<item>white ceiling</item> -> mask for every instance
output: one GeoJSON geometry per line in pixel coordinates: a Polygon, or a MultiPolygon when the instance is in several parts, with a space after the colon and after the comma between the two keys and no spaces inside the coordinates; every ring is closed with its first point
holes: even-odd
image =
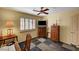
{"type": "MultiPolygon", "coordinates": [[[[33,9],[40,10],[40,7],[8,7],[8,9],[10,9],[22,12],[31,14],[36,15],[37,15],[37,12],[33,11],[33,9]]],[[[50,14],[54,13],[67,11],[79,9],[78,7],[48,7],[46,8],[50,8],[49,9],[48,13],[50,14]]],[[[41,14],[38,16],[47,16],[45,14],[41,14]]]]}

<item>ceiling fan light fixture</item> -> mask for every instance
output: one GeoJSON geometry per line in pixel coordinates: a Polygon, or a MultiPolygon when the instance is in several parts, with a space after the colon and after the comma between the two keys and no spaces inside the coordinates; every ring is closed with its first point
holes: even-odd
{"type": "Polygon", "coordinates": [[[48,12],[47,12],[49,9],[45,7],[41,7],[40,10],[34,10],[32,11],[39,12],[37,15],[44,14],[48,14],[48,12]]]}

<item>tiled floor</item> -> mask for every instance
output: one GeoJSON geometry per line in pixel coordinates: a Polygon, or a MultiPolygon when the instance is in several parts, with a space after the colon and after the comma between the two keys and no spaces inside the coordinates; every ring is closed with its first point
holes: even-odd
{"type": "MultiPolygon", "coordinates": [[[[62,44],[61,43],[57,43],[53,42],[49,39],[43,38],[34,38],[36,39],[32,39],[31,45],[30,49],[31,47],[31,51],[69,51],[71,50],[61,47],[62,44]]],[[[22,42],[21,44],[20,42],[20,47],[23,48],[24,42],[22,42]]]]}

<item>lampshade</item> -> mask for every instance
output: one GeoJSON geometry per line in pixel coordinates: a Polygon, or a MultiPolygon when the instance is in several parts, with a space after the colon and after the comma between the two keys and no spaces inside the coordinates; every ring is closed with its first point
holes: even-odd
{"type": "Polygon", "coordinates": [[[12,27],[14,27],[14,24],[12,20],[7,20],[6,23],[6,27],[8,28],[7,31],[7,35],[11,36],[13,34],[13,30],[12,27]]]}
{"type": "Polygon", "coordinates": [[[10,28],[14,26],[13,21],[11,20],[7,20],[6,25],[7,28],[10,28]]]}

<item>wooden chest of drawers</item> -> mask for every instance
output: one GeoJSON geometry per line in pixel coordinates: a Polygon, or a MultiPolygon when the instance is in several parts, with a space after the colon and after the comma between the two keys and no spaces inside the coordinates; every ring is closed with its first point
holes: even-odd
{"type": "Polygon", "coordinates": [[[60,35],[59,37],[60,30],[60,27],[56,25],[52,25],[54,26],[51,26],[51,38],[52,40],[58,42],[56,41],[60,41],[59,40],[60,35]]]}
{"type": "Polygon", "coordinates": [[[47,34],[46,27],[38,27],[38,37],[47,37],[47,34]]]}

